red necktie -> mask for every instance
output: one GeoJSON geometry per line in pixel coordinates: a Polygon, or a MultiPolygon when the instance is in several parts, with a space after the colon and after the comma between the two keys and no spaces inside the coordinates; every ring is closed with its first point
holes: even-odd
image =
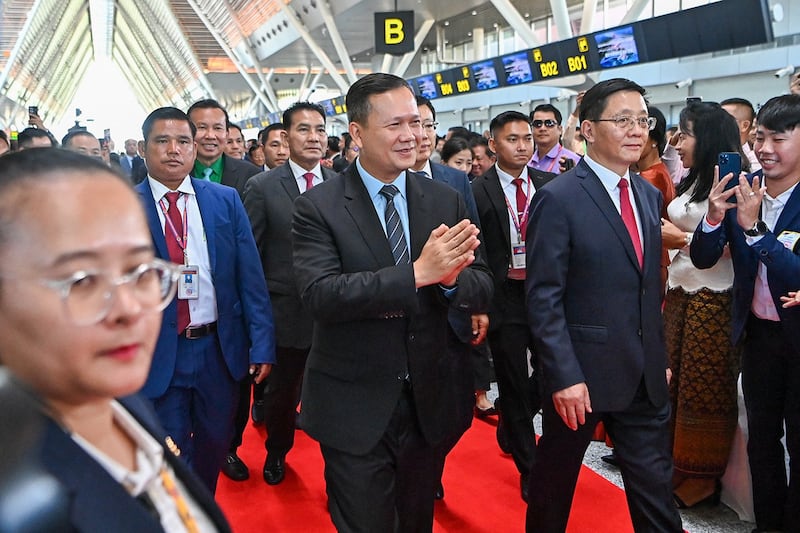
{"type": "MultiPolygon", "coordinates": [[[[165,223],[165,234],[170,260],[174,263],[184,265],[184,252],[177,240],[183,238],[183,224],[181,214],[176,202],[182,193],[176,192],[169,192],[165,194],[168,203],[167,215],[172,223],[172,229],[169,223],[165,223]]],[[[183,333],[190,323],[190,318],[188,300],[184,299],[177,299],[177,329],[179,334],[183,333]]]]}
{"type": "Polygon", "coordinates": [[[633,245],[640,267],[641,269],[643,265],[643,252],[638,230],[629,195],[629,185],[627,179],[623,178],[618,184],[620,191],[620,207],[622,219],[627,229],[633,245]]]}
{"type": "Polygon", "coordinates": [[[522,186],[523,182],[521,178],[512,179],[512,183],[516,186],[516,204],[518,217],[522,218],[521,217],[525,210],[527,203],[527,196],[522,186]]]}
{"type": "Polygon", "coordinates": [[[310,172],[303,174],[304,179],[305,177],[306,183],[306,191],[310,190],[314,185],[313,180],[315,176],[313,173],[310,172]]]}

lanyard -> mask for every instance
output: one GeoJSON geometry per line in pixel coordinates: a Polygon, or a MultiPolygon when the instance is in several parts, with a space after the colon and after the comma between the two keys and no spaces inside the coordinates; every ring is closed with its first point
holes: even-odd
{"type": "Polygon", "coordinates": [[[521,217],[513,207],[504,192],[504,197],[508,210],[512,217],[512,221],[517,232],[518,242],[522,242],[525,238],[526,230],[526,223],[528,218],[531,196],[531,180],[529,176],[527,183],[526,205],[521,217]]]}
{"type": "Polygon", "coordinates": [[[563,146],[559,144],[559,150],[557,154],[551,163],[548,169],[547,168],[547,172],[552,172],[553,169],[555,164],[560,158],[560,156],[563,150],[563,146]]]}
{"type": "Polygon", "coordinates": [[[188,264],[187,250],[188,238],[188,225],[187,210],[188,198],[184,193],[180,193],[180,197],[184,197],[184,208],[182,214],[183,233],[181,238],[178,233],[171,219],[168,214],[168,210],[164,204],[165,198],[163,198],[158,202],[170,230],[178,245],[183,252],[185,264],[188,264]]]}

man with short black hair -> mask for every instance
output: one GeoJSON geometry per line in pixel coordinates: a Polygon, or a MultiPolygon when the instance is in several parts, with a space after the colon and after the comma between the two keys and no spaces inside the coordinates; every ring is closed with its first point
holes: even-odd
{"type": "Polygon", "coordinates": [[[229,118],[226,109],[214,99],[207,99],[196,102],[188,109],[187,113],[196,128],[196,135],[195,140],[197,144],[196,159],[192,172],[193,177],[232,187],[236,189],[241,197],[248,179],[260,171],[258,167],[248,162],[230,157],[223,152],[227,142],[229,118]]]}
{"type": "Polygon", "coordinates": [[[555,174],[542,171],[526,166],[533,151],[533,137],[528,117],[518,111],[506,111],[493,118],[490,124],[491,137],[488,142],[490,150],[496,154],[496,163],[480,177],[473,180],[472,186],[482,227],[482,239],[494,280],[494,293],[489,312],[489,329],[488,338],[500,395],[494,406],[499,411],[502,427],[498,431],[498,439],[507,444],[520,475],[521,498],[527,499],[529,475],[536,447],[533,419],[540,405],[537,382],[538,374],[535,354],[527,322],[524,299],[525,267],[525,236],[529,205],[534,193],[554,178],[555,174]],[[532,376],[529,371],[529,364],[535,370],[532,376]],[[529,362],[528,352],[533,358],[529,362]]]}
{"type": "Polygon", "coordinates": [[[261,264],[275,310],[277,345],[276,351],[277,365],[267,381],[261,400],[267,438],[265,442],[266,454],[263,475],[266,484],[277,485],[283,481],[285,474],[285,460],[294,443],[295,419],[303,374],[312,339],[312,319],[300,300],[292,266],[291,224],[295,198],[335,175],[333,171],[319,165],[327,147],[326,118],[323,107],[309,102],[297,102],[283,112],[284,131],[276,129],[277,133],[284,133],[289,146],[289,160],[275,169],[255,175],[247,183],[244,196],[244,204],[250,218],[261,259],[261,264]]]}
{"type": "Polygon", "coordinates": [[[258,139],[265,157],[265,163],[268,170],[274,169],[286,163],[289,157],[289,147],[286,138],[286,128],[281,122],[271,124],[259,132],[258,139]]]}
{"type": "Polygon", "coordinates": [[[17,151],[38,147],[52,147],[56,145],[56,142],[48,131],[31,127],[28,127],[19,132],[17,142],[17,151]]]}
{"type": "Polygon", "coordinates": [[[99,139],[87,131],[83,130],[74,130],[65,135],[61,142],[62,148],[94,157],[99,159],[103,159],[102,155],[101,146],[99,139]]]}
{"type": "Polygon", "coordinates": [[[160,333],[148,379],[141,392],[153,401],[156,413],[185,458],[213,494],[225,455],[231,442],[240,381],[246,378],[261,382],[269,373],[274,362],[274,328],[267,288],[258,265],[258,253],[247,216],[238,194],[229,187],[193,178],[189,175],[195,161],[195,127],[186,114],[177,108],[165,107],[153,111],[143,123],[149,177],[136,187],[144,206],[157,255],[182,266],[178,292],[175,300],[165,309],[160,333]]]}
{"type": "Polygon", "coordinates": [[[488,139],[482,136],[476,136],[470,142],[470,146],[473,152],[472,168],[470,175],[470,180],[483,176],[496,161],[496,157],[489,147],[488,139]]]}
{"type": "Polygon", "coordinates": [[[800,120],[800,94],[775,97],[767,101],[758,112],[755,148],[762,170],[746,178],[731,177],[738,184],[730,188],[726,179],[716,182],[710,191],[708,213],[695,232],[690,251],[692,261],[697,268],[710,268],[729,250],[734,270],[731,341],[742,346],[741,373],[749,434],[747,446],[752,483],[756,531],[797,531],[800,526],[800,365],[800,307],[783,308],[780,296],[800,287],[800,259],[797,252],[800,238],[800,120]],[[790,479],[786,477],[785,452],[789,453],[790,479]],[[785,427],[786,451],[781,441],[785,427]]]}
{"type": "Polygon", "coordinates": [[[463,198],[451,188],[406,170],[414,164],[421,117],[412,91],[404,79],[383,73],[368,74],[352,84],[346,97],[350,132],[359,150],[359,158],[346,170],[296,198],[292,229],[294,272],[300,297],[314,320],[314,335],[303,381],[301,421],[305,432],[320,443],[324,461],[329,513],[339,531],[431,531],[433,524],[435,446],[446,436],[450,402],[444,383],[452,377],[446,361],[447,312],[451,306],[467,313],[485,308],[491,291],[491,278],[479,255],[478,229],[468,221],[463,198]]]}
{"type": "Polygon", "coordinates": [[[565,157],[576,163],[581,157],[563,146],[560,141],[562,133],[562,114],[556,107],[550,104],[540,104],[530,113],[530,119],[535,145],[535,150],[529,162],[530,166],[536,169],[557,174],[561,173],[560,162],[565,157]]]}
{"type": "Polygon", "coordinates": [[[634,531],[682,533],[681,520],[672,497],[672,459],[669,445],[670,425],[669,372],[661,312],[661,193],[640,176],[630,172],[629,167],[638,161],[652,124],[644,97],[645,90],[630,80],[618,78],[600,82],[587,91],[580,106],[581,131],[587,142],[587,153],[576,166],[537,191],[532,201],[526,241],[527,257],[526,301],[527,317],[543,376],[542,432],[532,466],[526,525],[527,533],[565,531],[582,460],[598,422],[602,421],[615,445],[634,531]]]}

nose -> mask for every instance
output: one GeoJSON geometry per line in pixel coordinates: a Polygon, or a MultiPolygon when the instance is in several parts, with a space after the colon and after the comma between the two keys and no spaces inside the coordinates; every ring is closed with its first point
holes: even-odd
{"type": "Polygon", "coordinates": [[[118,283],[110,287],[110,296],[109,309],[105,320],[114,323],[125,321],[129,321],[142,314],[143,307],[136,293],[135,284],[130,281],[124,283],[118,283]]]}

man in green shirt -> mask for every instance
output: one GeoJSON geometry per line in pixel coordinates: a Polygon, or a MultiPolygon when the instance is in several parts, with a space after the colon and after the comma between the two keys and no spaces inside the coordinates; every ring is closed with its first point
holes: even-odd
{"type": "Polygon", "coordinates": [[[227,112],[220,103],[212,99],[206,99],[196,102],[188,109],[187,113],[197,130],[195,141],[197,145],[196,158],[192,172],[193,177],[233,187],[242,195],[245,184],[249,178],[261,170],[247,161],[234,159],[224,154],[223,150],[227,141],[228,132],[227,125],[229,121],[227,112]]]}

